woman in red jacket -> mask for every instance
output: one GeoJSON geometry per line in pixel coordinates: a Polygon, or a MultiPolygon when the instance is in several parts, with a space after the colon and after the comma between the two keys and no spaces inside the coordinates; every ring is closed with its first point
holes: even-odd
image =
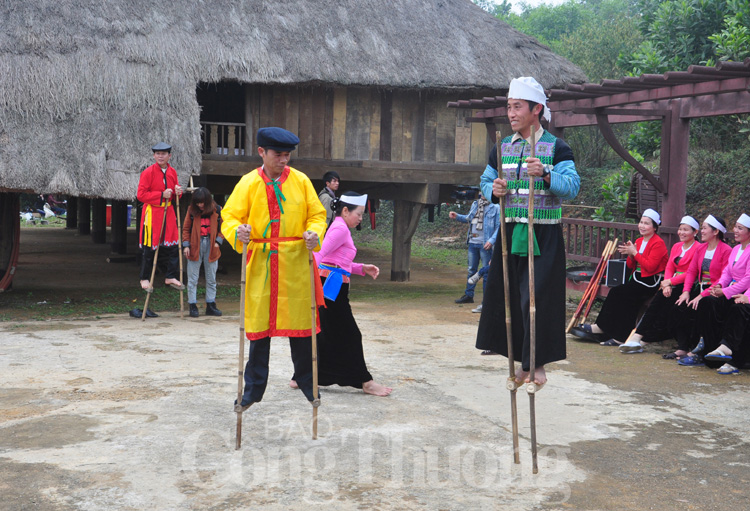
{"type": "Polygon", "coordinates": [[[619,346],[626,340],[634,327],[638,313],[642,305],[657,292],[661,279],[661,273],[665,269],[668,255],[665,243],[656,233],[660,220],[660,215],[654,209],[646,209],[638,225],[641,237],[636,240],[635,244],[630,241],[618,246],[618,252],[627,255],[627,267],[632,273],[626,283],[611,289],[603,305],[595,324],[584,324],[571,330],[574,335],[588,339],[609,339],[600,343],[606,346],[619,346]]]}
{"type": "Polygon", "coordinates": [[[669,319],[671,309],[682,292],[686,273],[698,248],[701,244],[696,241],[696,235],[699,229],[699,223],[691,216],[686,216],[681,219],[677,233],[680,241],[672,247],[666,266],[664,278],[660,284],[660,290],[654,297],[635,330],[624,344],[620,347],[620,351],[627,354],[643,352],[643,342],[659,342],[671,337],[669,329],[669,319]]]}

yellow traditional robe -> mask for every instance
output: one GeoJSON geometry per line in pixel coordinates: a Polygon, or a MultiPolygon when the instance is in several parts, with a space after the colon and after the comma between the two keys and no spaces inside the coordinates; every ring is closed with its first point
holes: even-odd
{"type": "Polygon", "coordinates": [[[308,177],[295,169],[287,166],[275,183],[259,168],[243,176],[228,199],[222,211],[222,233],[238,252],[242,252],[243,244],[236,237],[237,227],[242,224],[250,224],[251,230],[247,266],[245,306],[245,327],[247,338],[253,340],[274,336],[301,337],[311,336],[311,297],[308,252],[302,239],[303,232],[307,230],[316,232],[322,242],[326,227],[326,213],[308,177]]]}

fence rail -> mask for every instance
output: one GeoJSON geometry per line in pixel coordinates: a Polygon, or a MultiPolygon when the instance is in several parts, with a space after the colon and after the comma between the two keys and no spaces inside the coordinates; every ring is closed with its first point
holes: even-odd
{"type": "Polygon", "coordinates": [[[245,123],[210,122],[201,122],[201,138],[202,154],[241,156],[245,155],[245,123]]]}
{"type": "MultiPolygon", "coordinates": [[[[634,242],[640,235],[637,224],[613,222],[605,222],[574,218],[562,218],[564,240],[566,249],[567,259],[596,265],[607,242],[616,238],[621,242],[629,240],[634,242]]],[[[659,235],[663,238],[669,249],[676,240],[676,228],[659,228],[659,235]]],[[[618,258],[619,254],[615,253],[614,258],[618,258]]]]}

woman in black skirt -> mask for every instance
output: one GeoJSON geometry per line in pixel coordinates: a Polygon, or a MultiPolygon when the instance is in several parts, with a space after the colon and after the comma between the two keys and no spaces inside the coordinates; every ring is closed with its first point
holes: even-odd
{"type": "MultiPolygon", "coordinates": [[[[357,252],[353,242],[350,230],[361,223],[368,195],[360,195],[353,192],[345,192],[341,197],[333,201],[332,206],[335,216],[326,233],[320,252],[315,254],[325,294],[325,307],[319,307],[321,333],[318,339],[319,364],[318,377],[320,386],[340,385],[362,389],[366,393],[379,396],[387,396],[392,392],[392,388],[376,383],[367,368],[363,354],[362,337],[352,313],[348,297],[350,278],[351,274],[368,275],[375,279],[379,276],[379,268],[374,265],[353,262],[357,252]]],[[[293,379],[289,386],[297,386],[293,379]]]]}
{"type": "Polygon", "coordinates": [[[666,266],[668,254],[665,242],[656,234],[661,217],[654,209],[646,209],[638,225],[641,236],[634,244],[630,241],[618,247],[618,252],[627,255],[627,266],[632,273],[626,283],[611,289],[602,307],[595,324],[584,324],[571,330],[573,334],[583,338],[602,337],[606,340],[600,343],[606,346],[618,346],[624,343],[634,328],[639,310],[647,300],[654,296],[659,287],[661,275],[666,266]]]}

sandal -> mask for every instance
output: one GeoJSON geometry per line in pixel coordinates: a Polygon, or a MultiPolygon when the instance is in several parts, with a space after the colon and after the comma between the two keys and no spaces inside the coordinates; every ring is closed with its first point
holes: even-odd
{"type": "Polygon", "coordinates": [[[604,337],[604,334],[596,334],[591,331],[591,325],[587,324],[583,324],[572,328],[570,332],[573,335],[577,337],[588,341],[597,342],[601,342],[604,337]]]}
{"type": "Polygon", "coordinates": [[[612,347],[617,346],[621,346],[623,343],[620,342],[612,338],[606,341],[600,342],[600,345],[605,346],[612,347]]]}
{"type": "Polygon", "coordinates": [[[684,366],[703,366],[705,365],[702,359],[699,355],[691,355],[680,358],[677,362],[678,364],[684,366]]]}
{"type": "Polygon", "coordinates": [[[708,360],[715,361],[725,361],[733,359],[732,355],[728,355],[723,352],[719,347],[717,349],[705,355],[704,358],[708,360]]]}
{"type": "Polygon", "coordinates": [[[727,375],[738,374],[739,370],[735,367],[727,363],[726,363],[717,370],[717,373],[721,375],[727,375]]]}
{"type": "Polygon", "coordinates": [[[499,354],[495,352],[490,350],[483,350],[480,354],[485,356],[488,355],[497,355],[499,354]]]}
{"type": "Polygon", "coordinates": [[[684,356],[677,355],[676,353],[672,352],[671,353],[667,353],[662,355],[662,358],[666,360],[679,360],[684,356]]]}

